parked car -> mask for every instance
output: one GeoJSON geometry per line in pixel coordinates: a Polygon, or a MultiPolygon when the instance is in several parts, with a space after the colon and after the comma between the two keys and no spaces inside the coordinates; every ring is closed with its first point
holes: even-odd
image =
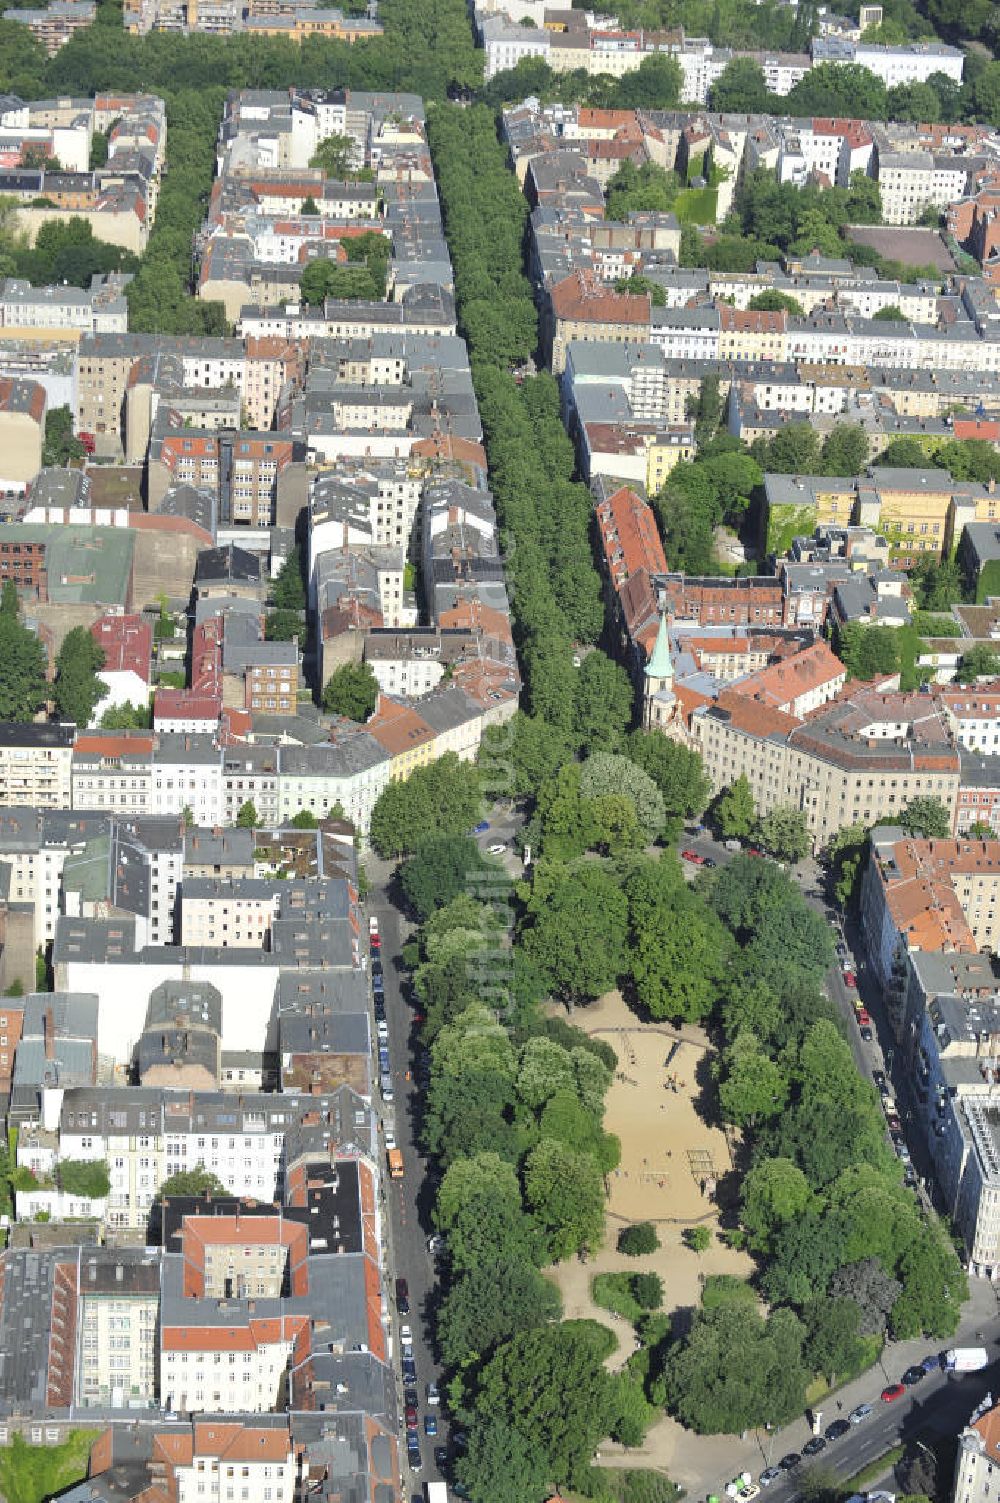
{"type": "Polygon", "coordinates": [[[435,1437],[438,1432],[438,1424],[437,1417],[431,1413],[427,1413],[424,1417],[424,1432],[427,1437],[435,1437]]]}
{"type": "Polygon", "coordinates": [[[415,1472],[419,1472],[422,1467],[422,1460],[419,1445],[414,1436],[415,1444],[410,1444],[408,1439],[407,1452],[407,1458],[410,1469],[415,1472]]]}
{"type": "Polygon", "coordinates": [[[768,1468],[759,1475],[759,1482],[762,1487],[768,1487],[782,1475],[780,1466],[773,1466],[768,1468]]]}
{"type": "Polygon", "coordinates": [[[481,821],[475,825],[472,833],[477,836],[485,833],[489,831],[490,826],[488,821],[481,821]]]}
{"type": "Polygon", "coordinates": [[[436,1446],[434,1449],[434,1460],[438,1470],[444,1473],[447,1471],[449,1460],[447,1447],[443,1446],[436,1446]]]}
{"type": "Polygon", "coordinates": [[[505,853],[507,848],[505,844],[501,843],[495,843],[488,846],[488,854],[495,856],[499,856],[505,853]]]}
{"type": "Polygon", "coordinates": [[[380,958],[377,957],[373,957],[371,963],[371,973],[373,977],[378,977],[383,975],[383,966],[380,958]]]}
{"type": "Polygon", "coordinates": [[[384,1134],[385,1147],[387,1152],[394,1150],[398,1146],[393,1129],[387,1128],[384,1134]]]}
{"type": "Polygon", "coordinates": [[[801,1463],[802,1457],[800,1453],[794,1452],[790,1452],[780,1459],[779,1466],[782,1471],[790,1471],[796,1468],[801,1463]]]}
{"type": "Polygon", "coordinates": [[[418,1427],[418,1410],[415,1404],[406,1404],[404,1411],[404,1416],[406,1427],[411,1429],[418,1427]]]}
{"type": "Polygon", "coordinates": [[[936,1353],[926,1355],[922,1361],[921,1365],[925,1373],[929,1373],[939,1371],[941,1366],[940,1354],[936,1353]]]}
{"type": "Polygon", "coordinates": [[[717,861],[713,858],[709,856],[703,857],[703,865],[707,868],[713,869],[717,867],[717,861]]]}
{"type": "Polygon", "coordinates": [[[824,1433],[828,1442],[834,1442],[849,1432],[850,1428],[849,1420],[839,1419],[830,1424],[826,1429],[824,1433]]]}
{"type": "Polygon", "coordinates": [[[704,857],[690,848],[681,852],[682,858],[692,864],[700,866],[704,863],[704,857]]]}
{"type": "Polygon", "coordinates": [[[427,1384],[426,1395],[426,1401],[429,1407],[437,1407],[440,1403],[440,1396],[438,1387],[436,1383],[432,1382],[427,1384]]]}
{"type": "Polygon", "coordinates": [[[894,1402],[904,1395],[906,1390],[902,1383],[896,1383],[888,1385],[882,1392],[881,1397],[882,1401],[886,1403],[890,1403],[894,1402]]]}
{"type": "Polygon", "coordinates": [[[871,1024],[865,1024],[860,1027],[860,1037],[865,1042],[872,1042],[874,1036],[871,1024]]]}
{"type": "Polygon", "coordinates": [[[880,1070],[873,1070],[872,1075],[872,1080],[882,1096],[888,1095],[888,1084],[886,1076],[884,1072],[880,1070]]]}
{"type": "Polygon", "coordinates": [[[404,1357],[401,1364],[402,1377],[405,1383],[416,1383],[416,1368],[415,1363],[412,1357],[404,1357]]]}
{"type": "Polygon", "coordinates": [[[404,1388],[404,1403],[416,1405],[418,1402],[418,1397],[417,1390],[411,1386],[404,1388]]]}
{"type": "Polygon", "coordinates": [[[400,1327],[400,1343],[402,1352],[405,1357],[413,1358],[413,1335],[411,1327],[405,1324],[400,1327]]]}
{"type": "Polygon", "coordinates": [[[410,1309],[408,1291],[408,1281],[404,1278],[396,1278],[395,1287],[397,1310],[400,1315],[408,1315],[410,1309]]]}
{"type": "Polygon", "coordinates": [[[369,917],[369,932],[370,936],[377,936],[379,932],[378,920],[374,914],[369,917]]]}
{"type": "Polygon", "coordinates": [[[871,1017],[866,1008],[862,1007],[856,1010],[856,1018],[860,1027],[870,1027],[872,1023],[871,1017]]]}
{"type": "Polygon", "coordinates": [[[811,1457],[816,1455],[823,1451],[826,1447],[827,1443],[826,1439],[821,1435],[816,1435],[803,1446],[803,1455],[811,1457]]]}
{"type": "Polygon", "coordinates": [[[852,969],[845,967],[842,973],[845,986],[849,988],[855,988],[857,984],[856,974],[852,969]]]}
{"type": "Polygon", "coordinates": [[[874,1405],[864,1403],[858,1406],[848,1415],[849,1421],[852,1425],[858,1425],[862,1423],[870,1417],[874,1411],[874,1405]]]}
{"type": "Polygon", "coordinates": [[[902,1381],[905,1386],[913,1386],[922,1381],[925,1375],[925,1370],[922,1364],[915,1364],[907,1368],[902,1375],[902,1381]]]}

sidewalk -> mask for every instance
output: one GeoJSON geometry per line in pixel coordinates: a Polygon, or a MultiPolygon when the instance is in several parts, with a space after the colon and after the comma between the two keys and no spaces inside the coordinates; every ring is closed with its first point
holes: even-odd
{"type": "MultiPolygon", "coordinates": [[[[696,1436],[668,1418],[653,1426],[641,1448],[627,1451],[608,1444],[602,1446],[602,1461],[610,1465],[654,1465],[663,1469],[696,1500],[714,1493],[722,1497],[726,1483],[742,1470],[750,1471],[756,1479],[762,1469],[790,1451],[800,1451],[813,1432],[804,1414],[783,1429],[772,1433],[748,1432],[745,1439],[734,1436],[696,1436]]],[[[903,1371],[930,1353],[955,1345],[986,1345],[994,1361],[1000,1339],[1000,1295],[986,1280],[972,1280],[962,1323],[956,1336],[944,1342],[924,1338],[887,1344],[879,1363],[855,1380],[823,1399],[818,1406],[823,1427],[847,1414],[859,1404],[876,1402],[887,1383],[898,1381],[903,1371]]]]}

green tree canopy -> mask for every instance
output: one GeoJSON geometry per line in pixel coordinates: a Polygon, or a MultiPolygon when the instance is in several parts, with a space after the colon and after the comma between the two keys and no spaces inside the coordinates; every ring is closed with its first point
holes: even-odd
{"type": "Polygon", "coordinates": [[[391,782],[373,806],[370,824],[370,838],[375,849],[383,858],[412,853],[427,839],[439,835],[465,833],[475,826],[481,811],[480,776],[477,768],[449,752],[428,765],[416,768],[407,780],[391,782]]]}
{"type": "Polygon", "coordinates": [[[56,657],[56,674],[54,696],[57,712],[62,720],[71,721],[82,729],[90,724],[98,703],[109,694],[108,687],[97,675],[105,660],[105,654],[88,629],[79,625],[68,632],[56,657]]]}
{"type": "Polygon", "coordinates": [[[360,723],[367,721],[375,709],[380,688],[370,664],[348,663],[337,668],[326,683],[323,695],[323,705],[327,712],[345,716],[360,723]]]}
{"type": "Polygon", "coordinates": [[[178,1172],[163,1181],[158,1192],[158,1199],[173,1197],[198,1196],[206,1195],[221,1196],[227,1193],[225,1187],[216,1175],[206,1170],[202,1163],[191,1170],[178,1172]]]}

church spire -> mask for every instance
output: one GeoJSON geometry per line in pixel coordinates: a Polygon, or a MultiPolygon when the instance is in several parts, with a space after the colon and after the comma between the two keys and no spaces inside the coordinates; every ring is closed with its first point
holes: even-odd
{"type": "Polygon", "coordinates": [[[668,634],[666,612],[661,613],[656,640],[653,650],[645,670],[646,679],[656,679],[664,681],[664,686],[669,686],[673,680],[673,669],[668,634]]]}

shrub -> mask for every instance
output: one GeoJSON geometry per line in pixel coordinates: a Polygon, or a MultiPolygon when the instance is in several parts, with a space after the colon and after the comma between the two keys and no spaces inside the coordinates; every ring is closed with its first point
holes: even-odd
{"type": "Polygon", "coordinates": [[[658,1274],[648,1272],[635,1274],[630,1277],[630,1290],[635,1301],[643,1310],[656,1310],[661,1306],[663,1299],[663,1283],[658,1274]]]}
{"type": "Polygon", "coordinates": [[[660,1247],[659,1239],[654,1225],[650,1222],[640,1222],[620,1230],[617,1243],[618,1251],[628,1256],[639,1256],[653,1253],[660,1247]]]}

